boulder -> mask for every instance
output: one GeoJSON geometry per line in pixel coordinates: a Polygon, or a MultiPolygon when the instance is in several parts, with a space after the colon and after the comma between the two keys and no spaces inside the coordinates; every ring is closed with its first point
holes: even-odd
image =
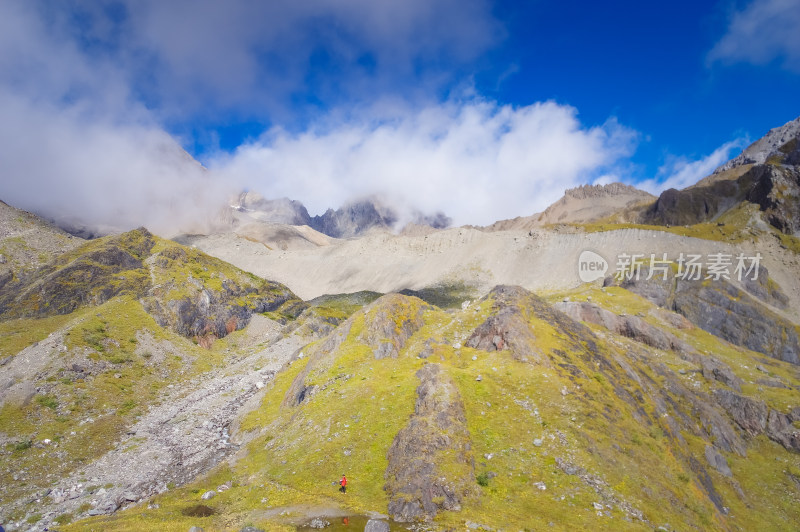
{"type": "Polygon", "coordinates": [[[375,519],[369,519],[364,529],[364,532],[389,532],[390,528],[388,523],[386,521],[375,519]]]}
{"type": "Polygon", "coordinates": [[[764,401],[759,401],[722,389],[714,390],[714,397],[719,404],[725,409],[735,422],[747,433],[751,436],[756,436],[765,432],[769,410],[764,401]]]}
{"type": "Polygon", "coordinates": [[[705,449],[705,456],[709,464],[716,470],[725,476],[732,477],[732,473],[724,456],[719,453],[715,447],[708,445],[705,449]]]}

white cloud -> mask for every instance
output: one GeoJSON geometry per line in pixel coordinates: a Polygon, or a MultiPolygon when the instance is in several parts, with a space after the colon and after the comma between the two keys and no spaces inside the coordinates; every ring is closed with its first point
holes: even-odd
{"type": "MultiPolygon", "coordinates": [[[[66,72],[79,60],[90,58],[93,64],[111,70],[163,118],[176,121],[201,114],[214,120],[228,112],[265,121],[285,121],[302,102],[325,106],[349,100],[371,99],[375,94],[393,92],[409,97],[416,92],[422,95],[453,81],[451,70],[475,58],[502,37],[502,28],[492,15],[488,0],[409,0],[376,2],[372,0],[318,0],[311,2],[228,0],[127,0],[115,1],[77,0],[70,2],[22,2],[11,0],[9,6],[0,9],[35,19],[38,32],[14,31],[14,18],[7,24],[12,44],[7,50],[38,49],[39,36],[58,38],[81,57],[60,64],[66,72]]],[[[105,74],[92,81],[106,86],[105,74]]],[[[51,71],[55,63],[42,56],[51,71]]]]}
{"type": "Polygon", "coordinates": [[[759,65],[766,64],[776,59],[780,60],[787,69],[800,72],[800,0],[755,0],[742,10],[734,13],[726,33],[712,49],[707,57],[709,61],[737,62],[741,61],[759,65]]]}
{"type": "Polygon", "coordinates": [[[231,190],[212,180],[205,170],[195,161],[163,130],[143,124],[121,124],[93,117],[88,121],[79,108],[57,109],[42,103],[34,105],[22,98],[0,91],[0,155],[3,177],[0,181],[0,198],[12,205],[60,219],[117,229],[129,229],[142,225],[164,235],[198,226],[231,190]]]}
{"type": "Polygon", "coordinates": [[[695,184],[703,178],[709,175],[718,167],[729,160],[732,151],[743,148],[746,144],[746,139],[740,138],[724,144],[716,149],[710,154],[697,160],[690,160],[684,157],[672,157],[658,170],[657,177],[637,183],[636,186],[641,189],[657,195],[666,190],[672,188],[679,190],[695,184]]]}
{"type": "MultiPolygon", "coordinates": [[[[374,2],[370,0],[324,0],[313,2],[268,2],[192,0],[158,1],[153,0],[44,2],[9,0],[0,5],[0,199],[52,217],[71,215],[89,224],[126,228],[142,224],[165,233],[208,214],[206,209],[223,203],[232,189],[200,169],[165,131],[164,120],[203,120],[205,116],[242,111],[274,122],[292,116],[291,99],[312,94],[321,100],[338,91],[369,100],[397,81],[394,94],[405,99],[408,86],[440,83],[440,60],[451,66],[479,54],[497,38],[498,28],[484,0],[408,0],[401,2],[374,2]],[[328,66],[314,64],[327,56],[328,66]],[[318,81],[308,81],[323,72],[318,81]]],[[[247,178],[234,184],[247,187],[247,178]]]]}
{"type": "Polygon", "coordinates": [[[564,189],[590,180],[603,168],[630,154],[636,141],[635,133],[611,120],[602,126],[586,128],[577,120],[575,108],[547,102],[516,108],[478,99],[451,101],[417,110],[397,108],[383,112],[381,120],[352,118],[341,122],[332,117],[303,133],[294,134],[275,128],[256,142],[239,148],[232,156],[221,156],[209,165],[230,182],[245,182],[268,197],[286,196],[302,200],[314,214],[358,196],[377,194],[390,199],[398,206],[413,206],[426,212],[442,211],[453,217],[455,223],[487,224],[503,218],[532,214],[543,209],[562,194],[564,189]]]}

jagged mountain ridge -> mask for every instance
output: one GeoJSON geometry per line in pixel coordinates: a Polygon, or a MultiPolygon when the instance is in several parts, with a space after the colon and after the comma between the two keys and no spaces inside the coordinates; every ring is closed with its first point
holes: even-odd
{"type": "Polygon", "coordinates": [[[800,147],[796,142],[800,135],[800,116],[782,126],[772,129],[765,135],[743,150],[741,154],[715,169],[714,174],[718,174],[740,166],[752,164],[763,164],[773,157],[789,157],[791,164],[800,164],[800,147]]]}
{"type": "MultiPolygon", "coordinates": [[[[400,218],[397,211],[376,197],[371,197],[346,203],[337,209],[330,208],[320,215],[311,216],[301,202],[287,198],[275,199],[267,199],[255,192],[250,191],[241,193],[230,209],[244,216],[223,217],[229,223],[234,218],[239,218],[242,224],[253,220],[267,223],[300,226],[305,225],[325,235],[335,238],[348,238],[360,235],[372,229],[393,230],[400,218]]],[[[429,226],[435,229],[445,228],[451,224],[451,219],[441,212],[430,215],[415,211],[409,223],[429,226]]]]}

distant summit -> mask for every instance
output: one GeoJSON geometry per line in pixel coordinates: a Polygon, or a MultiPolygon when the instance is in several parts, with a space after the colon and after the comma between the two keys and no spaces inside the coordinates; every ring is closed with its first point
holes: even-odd
{"type": "Polygon", "coordinates": [[[240,193],[235,204],[231,206],[235,211],[246,214],[251,218],[261,221],[291,225],[312,225],[311,218],[306,208],[301,202],[287,198],[272,199],[268,200],[256,192],[249,191],[240,193]]]}
{"type": "Polygon", "coordinates": [[[583,185],[565,190],[565,197],[577,199],[595,199],[608,197],[625,196],[633,196],[645,198],[652,195],[632,186],[617,182],[603,185],[583,185]]]}
{"type": "Polygon", "coordinates": [[[751,164],[764,164],[775,158],[783,159],[787,157],[791,159],[790,163],[796,165],[800,162],[800,117],[799,117],[781,126],[770,130],[767,134],[750,145],[738,156],[717,168],[713,174],[718,174],[736,167],[751,164]]]}
{"type": "MultiPolygon", "coordinates": [[[[301,202],[287,198],[267,199],[255,192],[248,191],[241,193],[221,215],[218,220],[221,225],[236,227],[256,222],[297,226],[307,226],[330,237],[339,238],[348,238],[360,235],[372,229],[393,230],[401,219],[400,213],[378,198],[373,196],[349,202],[336,209],[330,208],[322,215],[310,216],[306,208],[301,202]]],[[[447,228],[453,220],[441,212],[430,214],[414,211],[407,222],[436,229],[447,228]]]]}

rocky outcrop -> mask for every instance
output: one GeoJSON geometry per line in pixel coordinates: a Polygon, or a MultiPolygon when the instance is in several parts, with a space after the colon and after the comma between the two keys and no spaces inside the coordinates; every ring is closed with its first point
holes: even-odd
{"type": "MultiPolygon", "coordinates": [[[[779,127],[771,129],[768,133],[747,147],[740,155],[718,167],[713,173],[718,174],[733,168],[749,164],[763,164],[776,155],[788,155],[797,149],[796,144],[792,150],[792,141],[800,138],[800,117],[779,127]]],[[[799,164],[795,162],[791,164],[799,164]]]]}
{"type": "Polygon", "coordinates": [[[732,343],[795,364],[800,364],[800,340],[797,326],[773,312],[727,281],[719,280],[706,285],[698,281],[684,281],[678,280],[674,289],[672,305],[673,309],[703,329],[732,343]]]}
{"type": "MultiPolygon", "coordinates": [[[[682,315],[699,327],[734,344],[795,364],[800,364],[800,333],[797,326],[775,313],[757,299],[726,280],[685,280],[675,278],[671,272],[667,280],[655,276],[649,280],[643,278],[623,281],[621,286],[646,298],[660,306],[664,306],[682,315]]],[[[767,278],[766,267],[758,272],[763,281],[751,282],[756,292],[769,302],[781,306],[786,299],[778,287],[767,278]]]]}
{"type": "Polygon", "coordinates": [[[620,221],[631,221],[626,219],[626,211],[635,207],[652,202],[656,198],[648,193],[631,186],[616,182],[604,185],[584,185],[566,190],[563,197],[551,205],[541,215],[534,215],[535,224],[525,223],[525,218],[519,219],[512,223],[506,222],[499,222],[490,227],[497,229],[530,229],[535,226],[541,226],[551,224],[574,223],[589,223],[613,216],[620,217],[620,221]]]}
{"type": "Polygon", "coordinates": [[[800,234],[800,166],[781,166],[769,164],[755,167],[751,170],[755,185],[747,192],[747,200],[758,205],[769,223],[781,231],[788,234],[800,234]]]}
{"type": "Polygon", "coordinates": [[[157,323],[187,337],[195,337],[205,341],[222,337],[245,326],[253,313],[261,313],[283,308],[286,312],[299,314],[305,307],[288,288],[238,271],[211,257],[173,243],[165,244],[160,251],[153,253],[157,240],[145,227],[136,230],[90,242],[75,250],[62,256],[19,281],[0,287],[0,313],[8,317],[35,317],[70,313],[84,306],[101,305],[115,296],[128,295],[139,299],[146,311],[154,317],[157,323]]]}
{"type": "Polygon", "coordinates": [[[362,200],[344,205],[337,210],[329,209],[322,215],[314,216],[311,220],[309,225],[321,233],[337,238],[353,237],[375,227],[387,229],[391,228],[398,220],[397,214],[391,209],[374,200],[362,200]]]}
{"type": "Polygon", "coordinates": [[[384,488],[389,498],[388,512],[395,521],[404,522],[430,521],[442,510],[459,511],[463,498],[470,493],[475,483],[470,438],[466,426],[465,412],[456,387],[445,371],[438,364],[427,364],[416,373],[421,382],[418,388],[415,409],[408,423],[396,436],[387,454],[388,464],[385,475],[386,483],[384,488]]]}
{"type": "Polygon", "coordinates": [[[596,199],[611,196],[637,196],[644,200],[653,197],[648,193],[632,186],[617,182],[601,185],[583,185],[565,190],[564,196],[577,199],[596,199]]]}
{"type": "MultiPolygon", "coordinates": [[[[639,223],[665,225],[690,225],[714,220],[730,209],[746,201],[758,206],[767,222],[784,233],[797,235],[800,231],[800,166],[800,141],[796,136],[767,155],[743,159],[751,162],[733,165],[758,163],[751,168],[746,167],[726,178],[726,174],[712,176],[694,186],[682,190],[670,189],[663,192],[655,203],[639,213],[639,223]]],[[[717,172],[727,171],[734,167],[722,166],[717,172]]]]}
{"type": "Polygon", "coordinates": [[[387,358],[397,358],[409,338],[424,325],[423,316],[424,312],[433,308],[417,298],[396,294],[388,294],[375,301],[367,310],[367,322],[360,338],[362,342],[372,347],[374,357],[378,359],[387,358]]]}
{"type": "Polygon", "coordinates": [[[512,305],[500,309],[497,313],[492,315],[475,330],[465,343],[467,347],[489,351],[498,351],[509,349],[514,357],[523,361],[535,360],[540,362],[544,360],[540,352],[534,347],[536,338],[518,306],[512,305]]]}
{"type": "Polygon", "coordinates": [[[589,302],[565,302],[554,303],[554,309],[563,312],[574,320],[592,323],[602,326],[615,333],[656,348],[664,350],[671,350],[686,353],[694,352],[693,348],[675,336],[650,324],[640,317],[625,315],[620,316],[589,302]]]}
{"type": "Polygon", "coordinates": [[[652,325],[640,317],[625,315],[617,315],[590,302],[571,302],[565,301],[554,304],[554,308],[566,314],[574,320],[597,324],[617,334],[658,349],[675,351],[685,359],[689,360],[701,366],[703,375],[706,379],[719,381],[737,390],[741,390],[741,379],[736,376],[728,365],[713,356],[700,354],[688,344],[675,336],[652,325]]]}
{"type": "MultiPolygon", "coordinates": [[[[642,212],[639,217],[639,223],[654,225],[691,225],[711,220],[715,218],[733,205],[744,199],[745,194],[742,190],[743,186],[739,181],[721,180],[704,187],[698,187],[679,190],[672,188],[662,192],[656,202],[642,212]]],[[[749,184],[750,173],[739,179],[749,184]]]]}
{"type": "Polygon", "coordinates": [[[497,286],[484,298],[493,300],[493,311],[487,319],[475,329],[465,343],[467,347],[489,351],[509,350],[514,358],[521,361],[549,364],[549,360],[536,346],[536,337],[527,318],[529,312],[545,313],[555,320],[559,318],[545,302],[523,288],[516,286],[497,286]]]}
{"type": "Polygon", "coordinates": [[[765,434],[788,450],[800,453],[800,431],[792,424],[800,420],[800,407],[796,407],[788,415],[770,408],[762,401],[739,395],[727,390],[716,390],[713,395],[717,402],[723,407],[742,430],[752,437],[765,434]]]}

